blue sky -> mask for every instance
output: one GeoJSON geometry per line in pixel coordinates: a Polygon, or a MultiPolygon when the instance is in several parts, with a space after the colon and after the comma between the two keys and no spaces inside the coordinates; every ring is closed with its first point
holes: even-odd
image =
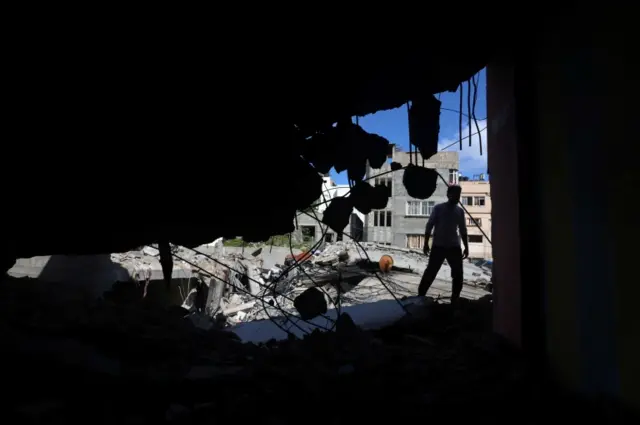
{"type": "MultiPolygon", "coordinates": [[[[396,109],[380,112],[359,118],[359,124],[368,132],[378,134],[386,138],[392,143],[399,145],[403,150],[408,151],[409,146],[407,109],[406,105],[396,109]]],[[[487,167],[486,147],[487,143],[487,131],[481,131],[483,152],[481,157],[479,150],[478,136],[472,136],[472,144],[470,148],[468,139],[463,140],[463,148],[461,152],[458,143],[444,150],[450,151],[460,151],[460,171],[463,175],[470,177],[477,174],[486,173],[487,167]]],[[[440,129],[439,146],[440,150],[458,140],[459,134],[458,113],[442,109],[440,117],[440,129]]],[[[480,129],[486,128],[486,88],[485,69],[479,72],[478,91],[478,96],[476,104],[475,113],[480,129]]],[[[440,99],[442,103],[442,107],[454,110],[459,110],[459,91],[455,93],[449,92],[442,93],[440,99]]],[[[337,175],[332,168],[331,175],[336,184],[347,184],[346,171],[337,175]]],[[[463,116],[463,137],[468,135],[467,118],[463,116]]],[[[466,83],[465,85],[463,107],[463,112],[467,113],[466,83]]],[[[475,125],[472,121],[472,134],[476,132],[475,125]]]]}

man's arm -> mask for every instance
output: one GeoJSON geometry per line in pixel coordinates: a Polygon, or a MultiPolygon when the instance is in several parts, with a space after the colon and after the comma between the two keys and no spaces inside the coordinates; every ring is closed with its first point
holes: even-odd
{"type": "Polygon", "coordinates": [[[460,208],[459,221],[459,230],[460,234],[464,247],[463,259],[467,257],[469,252],[468,241],[468,236],[465,217],[464,211],[460,208]]]}
{"type": "Polygon", "coordinates": [[[426,256],[429,251],[429,240],[431,236],[432,232],[437,220],[437,212],[438,208],[434,207],[430,216],[427,222],[425,233],[425,240],[423,250],[426,256]]]}

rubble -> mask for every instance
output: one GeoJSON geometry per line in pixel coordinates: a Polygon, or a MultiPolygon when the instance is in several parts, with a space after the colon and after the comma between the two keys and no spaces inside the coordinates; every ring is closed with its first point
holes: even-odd
{"type": "MultiPolygon", "coordinates": [[[[320,248],[306,252],[257,246],[246,250],[227,250],[220,239],[195,250],[179,247],[173,247],[174,262],[173,283],[170,293],[165,290],[158,252],[155,247],[145,246],[136,251],[113,254],[104,263],[118,272],[111,274],[109,287],[119,280],[117,297],[124,297],[123,292],[129,292],[128,298],[139,297],[160,306],[180,305],[191,314],[205,316],[191,321],[203,330],[215,327],[232,327],[246,322],[302,315],[294,301],[311,288],[314,295],[314,313],[303,314],[306,320],[330,310],[363,304],[414,296],[427,260],[423,254],[412,250],[370,243],[357,244],[351,240],[320,244],[320,248]]],[[[490,268],[483,264],[479,266],[465,262],[465,285],[462,296],[473,299],[481,298],[490,287],[491,277],[490,268]]],[[[445,263],[428,295],[446,299],[450,291],[450,270],[445,263]]]]}
{"type": "MultiPolygon", "coordinates": [[[[408,406],[421,406],[429,399],[429,418],[434,419],[453,414],[456,420],[467,413],[444,408],[451,402],[492,405],[497,400],[509,399],[519,407],[529,400],[522,360],[493,337],[484,333],[491,320],[491,300],[469,301],[462,305],[463,315],[454,323],[448,314],[447,305],[433,302],[418,308],[430,312],[425,316],[414,310],[413,319],[376,331],[365,331],[358,326],[358,318],[344,313],[337,318],[334,332],[313,332],[301,339],[287,339],[259,344],[243,343],[231,333],[210,328],[207,332],[194,325],[187,312],[180,308],[142,308],[140,304],[122,304],[106,300],[85,304],[81,303],[57,305],[31,291],[38,283],[15,280],[3,284],[0,296],[0,321],[5,339],[4,381],[12,390],[5,399],[7,416],[39,423],[62,423],[98,415],[101,423],[164,423],[168,420],[187,420],[191,423],[231,420],[241,412],[243,421],[254,420],[269,423],[298,423],[295,413],[279,406],[304,406],[329,394],[337,400],[347,400],[365,408],[329,414],[328,422],[373,418],[388,413],[395,418],[408,419],[414,409],[397,409],[399,400],[408,406]],[[38,386],[19,385],[36,379],[38,386]]],[[[241,301],[232,294],[226,297],[229,304],[241,301]]],[[[493,417],[494,408],[479,413],[493,417]]]]}
{"type": "MultiPolygon", "coordinates": [[[[310,288],[316,288],[324,294],[325,302],[330,308],[335,308],[338,302],[342,308],[355,305],[415,296],[420,278],[428,261],[422,252],[371,243],[357,244],[351,241],[340,241],[333,243],[325,243],[322,249],[290,255],[285,258],[286,265],[277,265],[267,270],[262,270],[259,282],[261,289],[256,299],[246,294],[239,294],[241,299],[231,303],[231,312],[242,311],[242,320],[229,314],[228,321],[229,325],[258,320],[270,320],[276,317],[298,316],[300,312],[296,309],[294,300],[310,288]],[[378,264],[382,258],[384,264],[378,264]]],[[[477,300],[488,293],[484,290],[491,277],[489,272],[470,263],[465,263],[465,285],[461,296],[477,300]]],[[[450,270],[445,262],[430,292],[436,297],[445,298],[450,294],[450,270]]],[[[257,259],[245,258],[244,263],[253,262],[257,259]]]]}
{"type": "MultiPolygon", "coordinates": [[[[314,331],[297,338],[272,339],[259,343],[243,343],[235,333],[217,329],[215,321],[195,324],[207,316],[176,307],[146,306],[142,300],[108,298],[95,301],[69,297],[40,280],[7,278],[0,286],[0,329],[4,335],[2,373],[4,385],[11,390],[4,398],[3,413],[11,423],[70,423],[91,420],[104,424],[151,423],[207,423],[238,420],[285,424],[301,422],[299,412],[324,399],[353,407],[340,410],[329,409],[317,421],[336,423],[377,420],[384,415],[402,421],[415,420],[417,405],[432,422],[462,423],[479,422],[505,424],[527,412],[529,423],[544,423],[552,415],[569,414],[590,405],[573,400],[568,405],[541,376],[531,373],[521,353],[491,332],[492,302],[490,293],[477,300],[461,299],[459,314],[451,315],[450,305],[429,297],[402,301],[407,311],[391,322],[363,330],[361,313],[371,313],[370,304],[358,304],[342,308],[328,323],[335,332],[314,331]]],[[[244,295],[226,291],[221,302],[223,311],[242,306],[244,295]]],[[[282,317],[269,321],[240,324],[245,326],[287,321],[282,317]]],[[[250,315],[243,308],[228,317],[250,315]]],[[[270,303],[267,296],[254,304],[270,303]]],[[[395,300],[380,302],[398,307],[395,300]]]]}
{"type": "MultiPolygon", "coordinates": [[[[233,327],[248,322],[281,318],[302,317],[307,320],[326,313],[327,306],[331,311],[356,305],[416,296],[419,279],[428,261],[422,253],[412,250],[369,243],[358,244],[351,241],[340,241],[333,243],[323,243],[321,248],[305,252],[278,253],[281,257],[269,258],[271,249],[260,248],[232,253],[226,252],[220,241],[194,250],[183,248],[176,249],[174,254],[181,267],[187,266],[193,278],[182,305],[189,312],[208,315],[212,322],[197,321],[198,325],[207,329],[213,324],[233,327]],[[311,293],[314,301],[310,303],[303,302],[311,293]],[[267,269],[263,267],[266,261],[274,265],[267,269]]],[[[465,285],[461,296],[477,300],[486,294],[485,289],[491,278],[489,269],[465,263],[465,285]]],[[[450,271],[445,262],[429,294],[446,300],[450,292],[450,271]]]]}

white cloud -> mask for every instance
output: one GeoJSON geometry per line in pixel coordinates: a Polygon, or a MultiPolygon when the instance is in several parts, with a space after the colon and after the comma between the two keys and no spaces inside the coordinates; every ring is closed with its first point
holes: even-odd
{"type": "Polygon", "coordinates": [[[451,138],[440,139],[438,150],[451,151],[459,151],[460,159],[460,170],[462,174],[471,177],[475,174],[487,173],[487,132],[486,128],[487,120],[477,120],[477,128],[474,122],[471,122],[471,146],[469,146],[469,128],[466,124],[462,131],[462,149],[460,152],[459,143],[459,131],[451,138]],[[482,143],[482,155],[480,155],[480,140],[482,143]],[[478,127],[481,131],[478,136],[477,131],[478,127]]]}

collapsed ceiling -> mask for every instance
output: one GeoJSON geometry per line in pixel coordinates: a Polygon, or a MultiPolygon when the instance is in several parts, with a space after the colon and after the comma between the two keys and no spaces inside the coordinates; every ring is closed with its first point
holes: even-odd
{"type": "MultiPolygon", "coordinates": [[[[334,167],[346,170],[353,181],[362,180],[365,161],[377,162],[385,151],[388,141],[351,124],[351,118],[401,106],[409,101],[430,103],[432,94],[454,89],[486,65],[491,51],[479,47],[461,55],[458,41],[437,37],[442,25],[410,34],[375,36],[380,28],[370,28],[360,44],[316,37],[284,42],[272,36],[255,39],[245,48],[219,46],[208,50],[186,37],[139,43],[110,34],[88,40],[72,35],[30,40],[28,48],[16,48],[12,53],[10,110],[6,117],[13,142],[2,167],[5,201],[3,258],[12,264],[14,258],[53,254],[80,254],[122,251],[161,241],[190,246],[206,243],[222,236],[256,240],[292,231],[295,211],[309,206],[320,197],[321,181],[318,172],[334,167]]],[[[461,39],[472,34],[474,29],[461,26],[461,39]]],[[[375,207],[375,194],[366,194],[373,200],[362,208],[375,207]]]]}

